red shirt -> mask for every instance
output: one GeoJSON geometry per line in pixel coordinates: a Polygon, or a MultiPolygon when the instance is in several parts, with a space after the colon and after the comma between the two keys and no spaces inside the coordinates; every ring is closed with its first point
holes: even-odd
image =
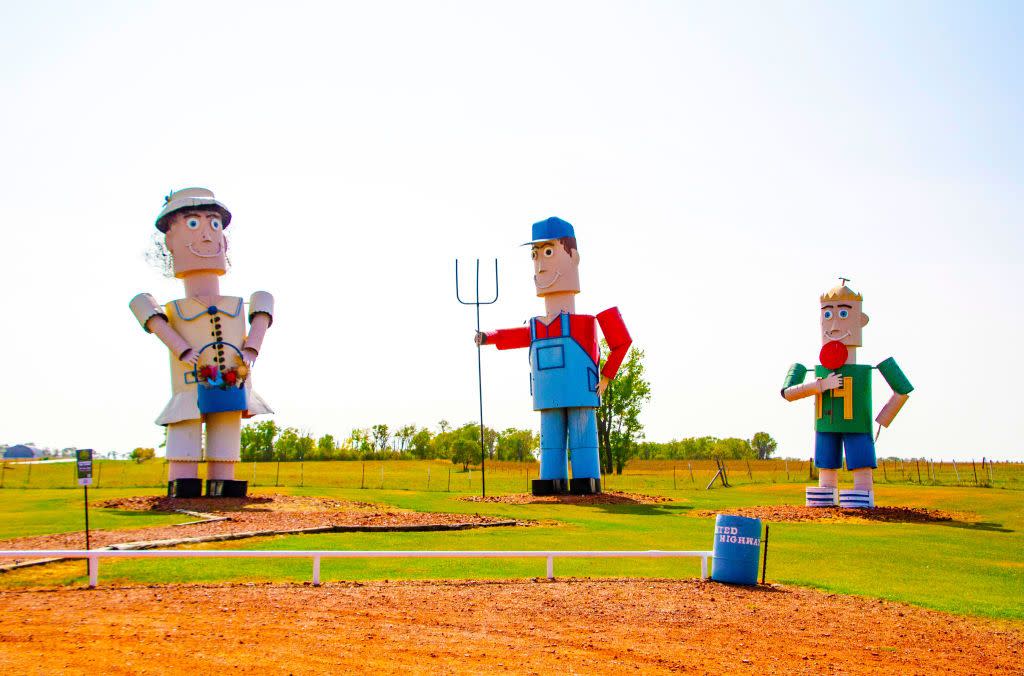
{"type": "MultiPolygon", "coordinates": [[[[613,379],[626,355],[632,341],[617,307],[613,307],[602,312],[595,316],[588,315],[570,314],[570,336],[579,343],[597,365],[600,356],[597,335],[596,324],[599,324],[610,349],[606,362],[601,372],[603,376],[613,379]]],[[[501,350],[530,347],[530,330],[528,326],[509,329],[500,329],[486,333],[486,343],[495,345],[497,349],[501,350]]],[[[560,317],[556,317],[550,324],[545,324],[539,317],[535,322],[538,339],[561,337],[561,324],[560,317]]]]}

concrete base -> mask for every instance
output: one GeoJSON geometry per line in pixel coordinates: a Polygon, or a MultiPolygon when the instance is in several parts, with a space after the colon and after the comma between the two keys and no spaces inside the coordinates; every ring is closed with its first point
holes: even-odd
{"type": "Polygon", "coordinates": [[[171,498],[194,498],[201,497],[202,493],[202,480],[197,478],[181,478],[168,481],[168,487],[167,496],[171,498]]]}
{"type": "Polygon", "coordinates": [[[532,481],[532,494],[535,496],[545,496],[566,494],[569,490],[569,482],[565,479],[551,479],[547,480],[541,479],[536,479],[532,481]]]}
{"type": "Polygon", "coordinates": [[[570,483],[570,493],[574,495],[591,495],[601,493],[601,480],[598,478],[582,478],[580,479],[572,479],[570,483]]]}
{"type": "Polygon", "coordinates": [[[247,494],[247,481],[216,479],[209,479],[206,483],[206,493],[207,497],[225,497],[244,498],[247,494]]]}

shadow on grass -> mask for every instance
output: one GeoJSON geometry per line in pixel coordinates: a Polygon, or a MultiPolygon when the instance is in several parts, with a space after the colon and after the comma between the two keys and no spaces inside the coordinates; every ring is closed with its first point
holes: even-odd
{"type": "Polygon", "coordinates": [[[1002,524],[993,522],[969,522],[955,520],[951,521],[937,521],[932,523],[961,529],[991,532],[1010,533],[1016,532],[1012,529],[1004,528],[1002,524]]]}

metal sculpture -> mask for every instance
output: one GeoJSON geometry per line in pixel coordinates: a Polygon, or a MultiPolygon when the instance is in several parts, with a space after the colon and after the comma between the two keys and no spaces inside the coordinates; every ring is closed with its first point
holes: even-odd
{"type": "Polygon", "coordinates": [[[172,497],[196,497],[203,491],[197,467],[204,458],[208,466],[206,492],[212,496],[245,496],[248,482],[234,480],[235,465],[240,459],[240,431],[242,418],[273,412],[252,387],[251,371],[273,317],[273,296],[262,290],[252,294],[246,314],[242,297],[221,296],[219,278],[227,271],[227,240],[224,233],[231,221],[231,212],[205,188],[189,188],[169,193],[154,225],[164,235],[163,242],[175,277],[183,281],[186,297],[160,305],[148,292],[136,295],[129,306],[145,331],[154,334],[169,348],[173,395],[155,422],[167,428],[168,495],[172,497]],[[202,438],[205,423],[205,452],[202,438]],[[246,333],[246,317],[251,325],[246,333]]]}
{"type": "Polygon", "coordinates": [[[819,470],[819,486],[806,488],[805,505],[815,507],[835,507],[838,484],[838,471],[843,465],[844,451],[847,468],[853,473],[854,489],[839,491],[838,506],[853,508],[874,508],[873,469],[877,467],[875,442],[882,427],[888,427],[906,402],[913,387],[893,358],[887,358],[876,366],[856,364],[856,351],[862,344],[862,331],[870,319],[862,310],[863,297],[846,286],[847,278],[840,278],[841,283],[820,297],[820,317],[822,346],[812,382],[804,383],[808,369],[800,363],[791,365],[780,394],[789,402],[811,396],[815,396],[815,464],[819,470]],[[876,368],[894,392],[876,418],[878,432],[872,437],[871,376],[876,368]]]}
{"type": "Polygon", "coordinates": [[[593,494],[602,491],[595,412],[601,396],[626,356],[632,341],[617,308],[610,308],[595,316],[575,314],[575,297],[580,291],[578,266],[580,258],[573,226],[560,218],[552,217],[532,225],[532,240],[523,245],[531,247],[536,293],[545,301],[545,316],[530,318],[527,326],[476,333],[476,345],[490,344],[501,350],[529,347],[533,406],[541,415],[540,478],[532,482],[533,495],[549,495],[570,492],[574,494],[593,494]],[[609,344],[610,352],[603,368],[599,370],[598,325],[609,344]],[[567,456],[571,458],[572,478],[570,482],[567,456]]]}

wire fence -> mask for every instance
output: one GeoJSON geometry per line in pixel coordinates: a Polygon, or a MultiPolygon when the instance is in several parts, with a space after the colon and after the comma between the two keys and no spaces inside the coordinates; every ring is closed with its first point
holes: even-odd
{"type": "MultiPolygon", "coordinates": [[[[405,490],[470,493],[481,493],[482,473],[477,465],[467,470],[446,460],[391,460],[383,461],[262,462],[238,463],[235,478],[249,481],[251,487],[329,487],[350,489],[405,490]]],[[[931,486],[972,486],[1024,490],[1024,462],[992,461],[983,457],[968,460],[880,459],[874,474],[875,483],[908,484],[931,486]]],[[[602,479],[603,489],[646,493],[706,489],[720,468],[716,460],[632,460],[621,474],[606,474],[602,479]]],[[[804,483],[816,482],[817,476],[812,460],[777,459],[765,460],[724,459],[725,476],[730,485],[804,483]]],[[[77,487],[74,462],[0,462],[0,489],[44,489],[77,487]]],[[[140,463],[127,460],[97,460],[93,470],[93,488],[160,487],[167,485],[167,462],[159,458],[140,463]]],[[[528,493],[532,480],[538,478],[538,464],[488,460],[486,467],[487,493],[528,493]]],[[[841,469],[840,480],[851,481],[853,475],[841,469]]],[[[716,488],[722,485],[720,478],[713,483],[716,488]]]]}

